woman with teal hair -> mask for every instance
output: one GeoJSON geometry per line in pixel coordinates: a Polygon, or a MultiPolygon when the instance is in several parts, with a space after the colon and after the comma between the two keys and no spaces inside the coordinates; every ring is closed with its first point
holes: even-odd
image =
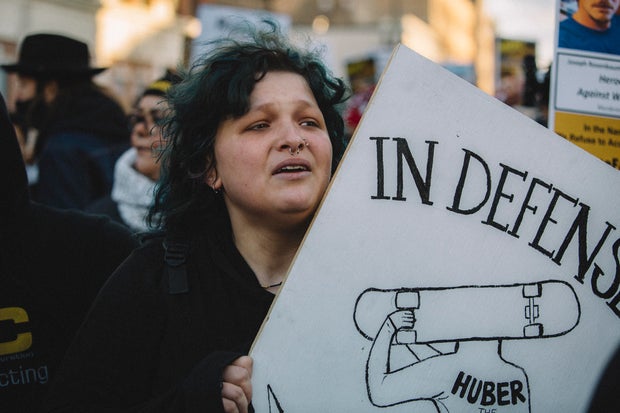
{"type": "Polygon", "coordinates": [[[294,47],[273,23],[263,23],[261,30],[247,26],[232,36],[209,45],[210,49],[169,92],[170,115],[162,129],[162,171],[149,221],[157,230],[116,272],[104,287],[66,357],[48,398],[47,411],[252,412],[251,358],[246,355],[325,192],[343,147],[344,123],[338,110],[347,93],[343,82],[330,74],[317,51],[294,47]]]}

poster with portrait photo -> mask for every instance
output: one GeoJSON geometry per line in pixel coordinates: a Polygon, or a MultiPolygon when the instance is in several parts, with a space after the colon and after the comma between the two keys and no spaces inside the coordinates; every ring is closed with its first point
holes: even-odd
{"type": "Polygon", "coordinates": [[[549,116],[549,127],[566,139],[593,154],[615,168],[620,169],[620,0],[558,0],[556,14],[556,47],[551,82],[549,116]]]}

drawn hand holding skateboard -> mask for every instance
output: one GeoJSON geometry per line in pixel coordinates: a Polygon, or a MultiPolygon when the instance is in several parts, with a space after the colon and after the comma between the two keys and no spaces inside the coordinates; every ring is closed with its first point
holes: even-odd
{"type": "Polygon", "coordinates": [[[493,286],[468,286],[448,288],[399,289],[391,290],[367,289],[357,298],[354,314],[355,324],[361,335],[373,341],[366,367],[366,380],[369,399],[373,405],[381,407],[416,401],[431,401],[438,412],[468,411],[472,408],[500,412],[530,412],[528,379],[524,370],[513,363],[505,361],[500,353],[502,340],[557,337],[566,334],[577,326],[580,316],[580,306],[575,292],[567,282],[549,280],[536,283],[493,286]],[[454,351],[442,351],[437,347],[443,344],[454,344],[454,351]]]}
{"type": "Polygon", "coordinates": [[[392,313],[388,317],[388,319],[391,323],[394,329],[394,333],[396,334],[396,341],[400,344],[410,343],[412,341],[408,340],[408,339],[411,334],[415,335],[414,324],[415,326],[415,315],[413,309],[407,309],[403,310],[398,310],[392,313]],[[398,340],[400,336],[401,340],[398,340]]]}

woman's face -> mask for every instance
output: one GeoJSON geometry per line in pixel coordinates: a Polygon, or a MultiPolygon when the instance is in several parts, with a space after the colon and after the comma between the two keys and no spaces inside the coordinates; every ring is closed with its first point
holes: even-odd
{"type": "Polygon", "coordinates": [[[240,222],[265,221],[275,225],[292,226],[307,222],[315,211],[328,185],[331,172],[332,148],[324,119],[310,88],[303,77],[293,73],[276,71],[267,73],[256,85],[250,97],[250,107],[248,113],[239,118],[224,120],[219,126],[215,141],[215,168],[207,175],[207,183],[215,189],[221,189],[231,218],[240,222]]]}
{"type": "Polygon", "coordinates": [[[165,112],[166,105],[161,96],[146,95],[139,101],[133,117],[133,124],[131,134],[131,144],[137,151],[137,156],[133,167],[139,172],[153,180],[158,180],[160,173],[160,166],[158,162],[157,154],[152,151],[160,142],[161,136],[160,128],[157,124],[157,120],[161,120],[165,112]]]}

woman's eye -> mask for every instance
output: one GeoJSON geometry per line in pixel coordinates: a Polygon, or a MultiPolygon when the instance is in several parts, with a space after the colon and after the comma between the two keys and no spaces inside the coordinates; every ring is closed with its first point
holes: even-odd
{"type": "Polygon", "coordinates": [[[318,127],[319,125],[319,123],[313,120],[305,120],[300,123],[303,126],[307,126],[318,127]]]}
{"type": "Polygon", "coordinates": [[[256,123],[250,126],[249,129],[252,130],[258,130],[268,128],[269,125],[265,122],[259,122],[261,123],[256,123]]]}
{"type": "Polygon", "coordinates": [[[151,114],[153,121],[155,124],[159,124],[164,120],[165,116],[165,115],[162,111],[156,110],[157,111],[152,111],[151,114]]]}

